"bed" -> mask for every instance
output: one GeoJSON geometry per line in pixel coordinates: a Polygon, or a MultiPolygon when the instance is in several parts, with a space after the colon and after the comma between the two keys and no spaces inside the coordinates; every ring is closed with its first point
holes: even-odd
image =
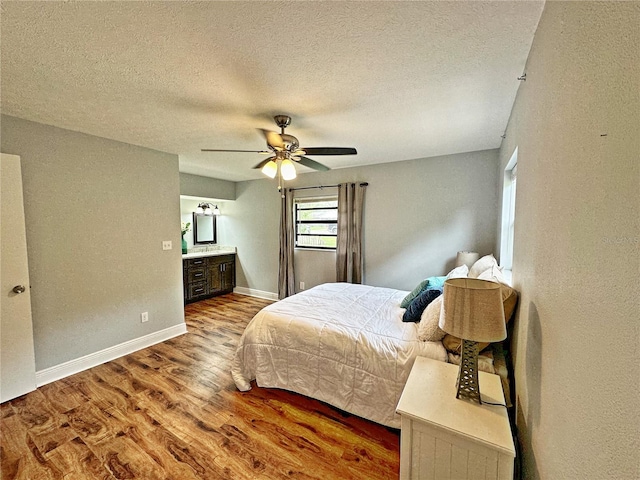
{"type": "Polygon", "coordinates": [[[401,322],[404,311],[399,304],[408,292],[386,288],[344,283],[329,283],[312,288],[265,307],[250,321],[241,337],[232,366],[232,377],[239,391],[249,391],[254,379],[259,387],[281,388],[320,400],[350,413],[393,428],[400,428],[400,418],[394,411],[416,356],[422,356],[445,362],[449,358],[442,342],[423,342],[418,339],[417,324],[401,322]]]}

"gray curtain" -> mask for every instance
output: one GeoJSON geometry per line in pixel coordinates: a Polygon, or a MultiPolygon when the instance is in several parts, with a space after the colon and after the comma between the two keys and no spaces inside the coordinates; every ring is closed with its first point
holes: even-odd
{"type": "Polygon", "coordinates": [[[338,282],[362,283],[363,273],[362,238],[362,229],[363,211],[366,183],[347,183],[338,185],[338,222],[336,260],[336,278],[338,282]]]}
{"type": "Polygon", "coordinates": [[[279,300],[295,294],[294,261],[294,231],[295,227],[293,224],[293,190],[283,188],[281,200],[280,233],[279,273],[278,290],[279,300]]]}

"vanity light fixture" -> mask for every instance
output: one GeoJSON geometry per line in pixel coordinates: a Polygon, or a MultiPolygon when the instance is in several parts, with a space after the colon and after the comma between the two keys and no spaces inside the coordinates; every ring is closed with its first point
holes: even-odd
{"type": "Polygon", "coordinates": [[[207,202],[203,202],[198,205],[198,206],[195,213],[199,214],[210,215],[217,215],[215,216],[221,215],[221,212],[217,205],[212,204],[207,202]]]}

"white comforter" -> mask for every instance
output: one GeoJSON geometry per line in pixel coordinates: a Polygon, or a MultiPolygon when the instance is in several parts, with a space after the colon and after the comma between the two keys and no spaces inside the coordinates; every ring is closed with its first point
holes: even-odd
{"type": "Polygon", "coordinates": [[[416,356],[423,356],[447,362],[447,353],[441,342],[423,342],[418,339],[416,323],[402,323],[403,310],[399,305],[407,292],[384,288],[344,283],[323,284],[265,307],[249,323],[239,342],[232,368],[233,380],[240,391],[251,389],[250,381],[255,379],[258,386],[281,388],[321,400],[343,410],[387,426],[399,428],[400,420],[395,411],[400,396],[416,356]]]}

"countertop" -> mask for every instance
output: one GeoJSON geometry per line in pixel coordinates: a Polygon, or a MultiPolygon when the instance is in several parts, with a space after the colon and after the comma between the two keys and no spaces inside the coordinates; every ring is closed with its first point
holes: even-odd
{"type": "Polygon", "coordinates": [[[215,256],[223,255],[236,254],[236,248],[231,248],[226,247],[224,248],[207,251],[191,252],[186,254],[182,254],[182,259],[187,259],[204,257],[215,256]]]}

